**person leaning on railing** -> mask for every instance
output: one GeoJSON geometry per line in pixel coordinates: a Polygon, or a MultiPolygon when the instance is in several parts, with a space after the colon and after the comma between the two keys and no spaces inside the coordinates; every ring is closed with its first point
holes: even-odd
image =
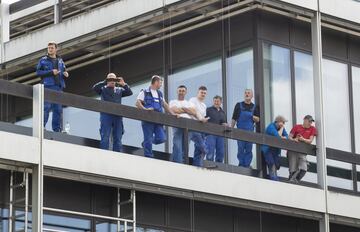
{"type": "MultiPolygon", "coordinates": [[[[118,77],[113,73],[109,73],[104,81],[99,82],[92,87],[94,91],[101,96],[101,100],[116,103],[121,104],[123,97],[131,96],[133,94],[129,86],[127,85],[122,77],[118,77]]],[[[110,134],[112,130],[113,136],[113,150],[118,152],[122,151],[122,141],[121,143],[123,132],[124,134],[123,120],[121,116],[113,115],[100,112],[100,134],[101,138],[100,147],[102,149],[109,150],[109,144],[110,134]]]]}
{"type": "MultiPolygon", "coordinates": [[[[290,132],[289,139],[297,142],[301,142],[309,144],[313,142],[314,138],[317,134],[317,129],[311,124],[315,121],[311,115],[306,115],[303,120],[303,124],[299,124],[294,126],[290,132]]],[[[292,151],[288,151],[287,155],[289,164],[289,181],[297,183],[305,176],[308,167],[308,163],[306,158],[306,154],[302,154],[297,152],[292,151]]]]}
{"type": "MultiPolygon", "coordinates": [[[[137,95],[136,107],[143,110],[160,112],[161,113],[163,112],[163,108],[171,114],[176,115],[170,110],[169,106],[163,97],[163,95],[160,89],[164,80],[158,75],[154,75],[151,79],[151,84],[148,88],[141,90],[138,96],[137,95]]],[[[165,131],[163,125],[149,122],[143,121],[142,126],[144,138],[142,145],[144,149],[144,155],[147,157],[153,157],[152,144],[160,144],[166,142],[166,136],[165,131]]]]}
{"type": "MultiPolygon", "coordinates": [[[[36,74],[41,78],[41,82],[44,86],[46,88],[53,90],[62,92],[65,87],[65,81],[64,79],[69,77],[69,73],[66,71],[66,67],[62,59],[57,55],[58,47],[56,42],[52,41],[48,43],[47,50],[47,55],[42,57],[39,61],[36,68],[36,74]]],[[[48,119],[51,109],[53,113],[52,120],[52,128],[54,132],[62,132],[62,105],[54,103],[44,102],[44,126],[46,126],[48,119]]]]}
{"type": "MultiPolygon", "coordinates": [[[[171,100],[169,104],[170,108],[176,114],[178,118],[196,119],[198,115],[195,105],[191,102],[185,99],[187,92],[187,87],[184,85],[180,85],[177,89],[177,99],[171,100]]],[[[184,162],[184,144],[190,141],[184,141],[184,129],[180,128],[173,128],[173,150],[171,159],[173,162],[182,163],[184,162]]],[[[205,152],[205,147],[202,135],[199,133],[190,131],[188,135],[189,139],[194,142],[195,147],[198,147],[205,152]]]]}
{"type": "MultiPolygon", "coordinates": [[[[269,176],[271,180],[273,180],[278,181],[279,179],[277,175],[277,170],[281,169],[280,168],[280,160],[281,148],[271,147],[267,145],[262,145],[262,153],[265,159],[269,172],[269,176]]],[[[283,139],[287,139],[288,135],[284,126],[287,121],[283,116],[276,116],[275,121],[269,124],[266,129],[265,134],[277,137],[283,139]]]]}

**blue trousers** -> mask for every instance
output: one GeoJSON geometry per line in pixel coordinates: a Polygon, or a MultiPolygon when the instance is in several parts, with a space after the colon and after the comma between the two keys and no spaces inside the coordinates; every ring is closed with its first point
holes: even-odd
{"type": "Polygon", "coordinates": [[[214,157],[216,162],[222,163],[224,159],[224,138],[220,136],[211,135],[207,135],[206,138],[206,148],[207,150],[206,155],[206,159],[210,161],[214,161],[214,157]],[[215,152],[216,150],[216,154],[215,156],[215,152]]]}
{"type": "MultiPolygon", "coordinates": [[[[173,146],[172,161],[179,163],[183,163],[184,161],[184,153],[183,149],[184,145],[184,129],[174,128],[173,139],[173,146]]],[[[206,150],[204,142],[204,139],[202,134],[197,132],[189,132],[189,139],[194,142],[195,146],[194,154],[193,165],[198,166],[202,166],[202,160],[206,150]]]]}
{"type": "Polygon", "coordinates": [[[280,167],[280,155],[278,152],[274,152],[270,147],[267,152],[262,152],[266,163],[269,171],[269,176],[271,180],[273,180],[278,181],[279,179],[277,175],[277,171],[280,167]]]}
{"type": "MultiPolygon", "coordinates": [[[[52,130],[55,132],[61,132],[62,130],[62,105],[48,102],[44,102],[44,127],[46,126],[49,116],[50,111],[54,112],[53,113],[52,118],[52,130]]],[[[46,88],[57,91],[62,92],[62,90],[60,86],[45,86],[45,88],[46,88]]]]}
{"type": "Polygon", "coordinates": [[[253,147],[253,143],[242,141],[237,141],[238,147],[238,152],[237,157],[239,161],[239,166],[246,167],[246,168],[250,167],[251,162],[253,157],[252,149],[253,147]]]}
{"type": "Polygon", "coordinates": [[[159,124],[151,123],[142,121],[142,125],[144,140],[142,144],[144,148],[144,155],[147,157],[153,157],[152,146],[152,144],[160,144],[165,142],[166,140],[166,136],[165,131],[163,125],[159,124]]]}
{"type": "Polygon", "coordinates": [[[109,141],[111,132],[112,130],[113,140],[113,151],[119,152],[122,151],[122,143],[121,141],[123,133],[123,124],[122,117],[108,114],[104,113],[100,113],[100,134],[101,138],[100,147],[102,149],[108,150],[109,148],[109,141]]]}

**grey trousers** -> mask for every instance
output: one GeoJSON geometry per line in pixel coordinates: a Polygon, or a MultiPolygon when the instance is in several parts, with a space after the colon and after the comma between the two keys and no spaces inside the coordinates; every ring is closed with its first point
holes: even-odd
{"type": "Polygon", "coordinates": [[[303,154],[291,151],[288,151],[287,155],[289,164],[289,171],[290,173],[295,172],[301,170],[307,171],[308,165],[306,157],[306,154],[303,154]]]}

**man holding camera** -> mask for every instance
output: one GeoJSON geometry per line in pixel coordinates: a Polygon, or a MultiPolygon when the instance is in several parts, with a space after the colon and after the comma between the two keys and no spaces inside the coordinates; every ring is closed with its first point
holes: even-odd
{"type": "MultiPolygon", "coordinates": [[[[116,103],[121,104],[122,97],[130,96],[133,94],[129,86],[127,85],[122,77],[118,77],[113,73],[109,73],[104,81],[99,82],[92,87],[94,91],[101,96],[101,100],[116,103]]],[[[123,125],[123,121],[121,116],[113,115],[105,113],[100,113],[100,134],[101,138],[100,147],[102,149],[109,150],[109,142],[111,130],[113,135],[113,151],[121,152],[122,148],[122,144],[121,140],[124,132],[123,125]]]]}

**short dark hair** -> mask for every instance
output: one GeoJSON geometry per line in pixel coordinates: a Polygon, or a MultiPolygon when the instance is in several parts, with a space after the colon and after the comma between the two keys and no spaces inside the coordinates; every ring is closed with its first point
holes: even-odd
{"type": "Polygon", "coordinates": [[[179,84],[178,89],[183,88],[187,90],[187,87],[184,85],[180,85],[179,84]]]}
{"type": "Polygon", "coordinates": [[[207,91],[207,90],[206,86],[201,86],[197,89],[200,90],[207,91]]]}
{"type": "Polygon", "coordinates": [[[56,49],[58,47],[57,43],[53,41],[49,41],[51,42],[48,42],[48,46],[54,45],[56,49]]]}
{"type": "Polygon", "coordinates": [[[220,99],[222,102],[222,97],[218,95],[216,95],[212,98],[215,99],[220,99]]]}
{"type": "Polygon", "coordinates": [[[151,84],[153,84],[158,81],[162,81],[162,77],[161,77],[157,75],[153,75],[151,79],[151,84]]]}

